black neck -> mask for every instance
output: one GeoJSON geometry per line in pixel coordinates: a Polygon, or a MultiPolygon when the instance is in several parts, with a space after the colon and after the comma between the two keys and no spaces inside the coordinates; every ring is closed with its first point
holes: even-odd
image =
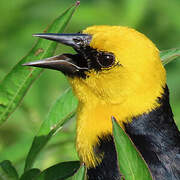
{"type": "Polygon", "coordinates": [[[87,169],[87,172],[88,180],[122,180],[121,175],[119,171],[117,159],[117,156],[113,139],[114,138],[110,135],[104,135],[103,137],[99,138],[100,142],[94,149],[95,154],[98,156],[103,154],[103,158],[101,163],[94,168],[91,168],[87,169]]]}
{"type": "Polygon", "coordinates": [[[125,124],[125,128],[130,137],[142,155],[149,167],[155,180],[175,180],[180,179],[180,134],[176,125],[173,119],[173,116],[169,102],[169,96],[168,87],[164,88],[164,93],[162,97],[158,99],[161,105],[161,106],[147,114],[142,115],[133,119],[132,123],[128,124],[125,124]]]}

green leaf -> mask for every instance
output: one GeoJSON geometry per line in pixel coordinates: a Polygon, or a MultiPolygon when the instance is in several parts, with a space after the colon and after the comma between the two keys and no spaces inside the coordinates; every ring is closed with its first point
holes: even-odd
{"type": "Polygon", "coordinates": [[[82,165],[79,170],[75,173],[72,179],[73,180],[84,180],[85,178],[85,167],[86,166],[82,165]]]}
{"type": "Polygon", "coordinates": [[[80,166],[80,162],[78,161],[72,161],[70,162],[66,162],[60,163],[46,169],[40,173],[40,175],[36,178],[34,179],[37,180],[64,180],[64,179],[69,177],[73,175],[79,168],[80,166]]]}
{"type": "Polygon", "coordinates": [[[25,171],[29,170],[32,167],[34,162],[36,158],[39,153],[47,143],[54,134],[61,128],[63,124],[75,114],[78,102],[74,95],[73,94],[71,89],[68,89],[68,90],[64,92],[64,94],[60,96],[52,107],[46,119],[43,123],[34,139],[26,160],[25,165],[25,171]]]}
{"type": "Polygon", "coordinates": [[[43,123],[38,133],[38,136],[46,135],[52,131],[53,131],[54,134],[58,129],[62,127],[63,124],[75,114],[78,103],[78,101],[76,97],[74,95],[71,88],[68,88],[56,101],[54,105],[52,107],[46,119],[43,123]]]}
{"type": "Polygon", "coordinates": [[[152,178],[149,170],[145,162],[142,158],[142,157],[135,147],[134,145],[128,136],[118,124],[115,119],[116,118],[112,118],[113,126],[113,132],[116,149],[118,156],[118,162],[120,170],[121,173],[125,180],[136,180],[141,179],[148,180],[152,180],[152,178]]]}
{"type": "Polygon", "coordinates": [[[171,49],[162,51],[160,51],[160,57],[163,64],[164,65],[168,64],[170,62],[178,57],[180,57],[180,48],[175,48],[171,49]]]}
{"type": "Polygon", "coordinates": [[[20,179],[21,180],[33,180],[39,175],[41,171],[39,169],[35,168],[33,169],[31,169],[23,174],[20,179]]]}
{"type": "Polygon", "coordinates": [[[4,160],[4,161],[0,163],[0,180],[18,180],[18,174],[16,170],[13,166],[9,160],[4,160]]]}
{"type": "MultiPolygon", "coordinates": [[[[22,66],[24,63],[35,60],[43,59],[53,55],[54,52],[56,48],[56,43],[51,41],[48,41],[44,39],[39,39],[35,45],[29,53],[11,70],[0,84],[0,124],[1,124],[9,117],[19,104],[26,93],[35,79],[38,77],[43,70],[38,68],[26,67],[22,66]]],[[[63,31],[67,24],[70,20],[78,4],[77,2],[76,5],[73,6],[67,10],[55,20],[47,30],[46,32],[52,33],[59,33],[63,31]]]]}

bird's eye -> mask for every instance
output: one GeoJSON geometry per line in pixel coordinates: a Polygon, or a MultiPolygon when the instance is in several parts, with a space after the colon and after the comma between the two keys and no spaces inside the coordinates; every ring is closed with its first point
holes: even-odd
{"type": "Polygon", "coordinates": [[[111,53],[99,52],[101,53],[98,53],[97,57],[97,61],[100,66],[104,68],[106,68],[110,67],[114,64],[115,60],[115,58],[113,54],[111,53]]]}

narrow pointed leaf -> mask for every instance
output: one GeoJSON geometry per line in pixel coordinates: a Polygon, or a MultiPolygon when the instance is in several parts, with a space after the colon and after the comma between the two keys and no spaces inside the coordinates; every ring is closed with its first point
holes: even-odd
{"type": "MultiPolygon", "coordinates": [[[[52,56],[54,52],[56,47],[56,43],[51,41],[48,41],[43,39],[39,39],[35,45],[29,53],[21,60],[19,62],[7,75],[2,81],[0,84],[0,124],[2,124],[11,114],[16,108],[35,79],[39,76],[42,71],[42,69],[27,67],[22,66],[22,63],[23,64],[30,61],[42,59],[52,56]]],[[[47,30],[46,32],[53,33],[59,33],[63,31],[67,24],[70,20],[78,4],[77,2],[76,5],[73,6],[67,10],[55,20],[47,30]]]]}
{"type": "Polygon", "coordinates": [[[121,173],[125,180],[141,180],[139,179],[146,180],[152,180],[152,177],[148,168],[145,162],[142,158],[140,154],[137,150],[132,142],[128,136],[118,124],[115,120],[114,118],[112,119],[113,123],[113,132],[116,149],[118,157],[118,162],[120,170],[121,173]]]}
{"type": "Polygon", "coordinates": [[[77,100],[73,94],[71,89],[68,89],[68,90],[64,92],[64,94],[60,96],[52,107],[47,117],[40,128],[39,132],[37,134],[33,140],[30,150],[26,159],[25,166],[25,171],[29,170],[33,165],[34,162],[36,158],[39,153],[51,138],[62,126],[63,124],[75,114],[77,106],[77,100]]]}
{"type": "Polygon", "coordinates": [[[160,51],[160,57],[163,64],[164,65],[168,64],[168,63],[177,58],[180,57],[180,48],[175,48],[171,49],[162,51],[160,51]]]}
{"type": "Polygon", "coordinates": [[[39,169],[35,168],[33,169],[31,169],[23,174],[20,179],[21,180],[33,180],[39,175],[41,171],[39,169]]]}
{"type": "Polygon", "coordinates": [[[0,179],[3,180],[18,180],[18,174],[16,170],[9,160],[6,160],[0,163],[0,179]]]}
{"type": "Polygon", "coordinates": [[[73,180],[84,180],[85,178],[85,167],[86,166],[82,165],[79,170],[75,173],[72,179],[73,180]]]}
{"type": "Polygon", "coordinates": [[[63,180],[71,176],[78,170],[80,166],[80,162],[78,161],[73,161],[69,162],[66,162],[60,163],[48,168],[41,172],[39,176],[34,179],[36,180],[63,180]]]}

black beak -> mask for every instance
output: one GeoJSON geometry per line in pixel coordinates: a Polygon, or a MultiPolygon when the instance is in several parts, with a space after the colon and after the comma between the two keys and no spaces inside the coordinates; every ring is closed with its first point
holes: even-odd
{"type": "Polygon", "coordinates": [[[39,61],[31,62],[23,64],[25,66],[31,66],[43,68],[53,69],[58,70],[69,76],[83,76],[84,72],[89,70],[88,69],[87,61],[83,56],[84,52],[87,46],[88,48],[92,37],[90,36],[92,35],[82,34],[63,34],[43,33],[41,34],[36,34],[32,36],[34,36],[54,41],[55,41],[72,47],[79,53],[74,55],[70,54],[64,54],[44,59],[39,61]]]}

